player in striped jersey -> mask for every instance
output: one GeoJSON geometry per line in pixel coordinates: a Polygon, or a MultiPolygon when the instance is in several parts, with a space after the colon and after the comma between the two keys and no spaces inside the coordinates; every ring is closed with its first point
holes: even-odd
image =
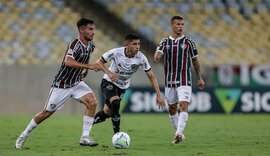
{"type": "Polygon", "coordinates": [[[183,132],[185,127],[188,120],[188,104],[190,103],[192,90],[191,65],[191,61],[198,79],[197,84],[200,89],[203,89],[205,84],[201,76],[200,69],[200,65],[197,56],[198,56],[196,47],[194,41],[188,38],[182,34],[184,26],[184,21],[182,17],[178,16],[171,17],[171,27],[172,31],[172,35],[162,39],[158,46],[154,55],[154,60],[157,62],[161,60],[162,56],[164,56],[165,85],[165,95],[169,108],[169,116],[172,124],[176,131],[173,141],[174,144],[181,142],[184,138],[183,132]],[[180,115],[178,115],[178,104],[179,102],[180,115]]]}
{"type": "Polygon", "coordinates": [[[16,141],[15,148],[21,148],[32,131],[34,129],[42,122],[53,114],[57,110],[61,109],[66,101],[71,97],[79,101],[84,104],[86,108],[83,120],[83,128],[82,135],[80,141],[80,145],[85,146],[96,146],[99,144],[93,140],[89,135],[91,130],[94,119],[95,112],[97,104],[95,96],[93,92],[82,80],[87,74],[87,70],[99,70],[99,66],[97,63],[93,64],[88,63],[91,53],[93,52],[95,47],[92,41],[94,34],[94,21],[89,19],[82,18],[77,22],[77,26],[79,33],[79,37],[72,41],[69,45],[67,49],[62,63],[59,71],[55,77],[54,81],[45,106],[43,110],[35,115],[29,124],[16,141]]]}
{"type": "Polygon", "coordinates": [[[160,109],[164,108],[165,104],[160,91],[156,78],[146,57],[143,53],[139,51],[140,47],[140,39],[138,35],[134,34],[128,34],[125,39],[125,47],[115,48],[110,50],[102,55],[98,62],[99,62],[101,70],[105,72],[101,84],[102,91],[105,98],[105,102],[104,109],[96,114],[94,123],[96,124],[104,121],[108,118],[111,117],[114,133],[120,132],[120,113],[119,115],[120,103],[121,97],[124,95],[125,91],[130,85],[130,80],[132,76],[138,69],[140,66],[144,70],[155,91],[157,95],[156,100],[157,104],[160,109]],[[113,61],[108,69],[104,64],[110,61],[113,61]]]}

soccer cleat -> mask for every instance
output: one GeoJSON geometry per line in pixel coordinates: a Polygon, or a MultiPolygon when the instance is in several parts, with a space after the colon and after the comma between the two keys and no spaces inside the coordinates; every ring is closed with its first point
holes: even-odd
{"type": "Polygon", "coordinates": [[[93,146],[98,146],[98,143],[91,138],[92,137],[86,136],[82,136],[80,140],[80,145],[83,146],[90,146],[95,147],[93,146]]]}
{"type": "Polygon", "coordinates": [[[20,149],[18,148],[22,148],[27,138],[27,136],[25,136],[22,132],[21,134],[17,140],[16,139],[16,143],[15,148],[20,149]]]}
{"type": "Polygon", "coordinates": [[[177,144],[183,141],[185,138],[184,134],[176,134],[173,139],[172,143],[175,144],[177,144]]]}

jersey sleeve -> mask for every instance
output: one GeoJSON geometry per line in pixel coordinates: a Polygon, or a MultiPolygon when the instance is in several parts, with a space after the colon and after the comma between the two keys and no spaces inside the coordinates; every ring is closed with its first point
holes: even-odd
{"type": "Polygon", "coordinates": [[[151,66],[148,60],[145,55],[142,54],[141,61],[141,66],[145,72],[149,71],[151,68],[151,66]]]}
{"type": "Polygon", "coordinates": [[[77,42],[74,41],[70,43],[68,47],[66,56],[71,57],[74,59],[77,52],[78,47],[76,46],[78,46],[77,42]]]}
{"type": "Polygon", "coordinates": [[[161,39],[161,40],[156,49],[156,52],[159,52],[164,53],[165,52],[166,42],[167,41],[166,38],[165,38],[161,39]]]}
{"type": "Polygon", "coordinates": [[[193,58],[194,58],[198,56],[198,54],[196,46],[194,40],[189,39],[188,41],[190,45],[189,51],[192,59],[193,58]]]}
{"type": "Polygon", "coordinates": [[[102,55],[102,59],[107,62],[112,61],[110,60],[114,59],[114,57],[115,49],[112,49],[108,51],[102,55]]]}

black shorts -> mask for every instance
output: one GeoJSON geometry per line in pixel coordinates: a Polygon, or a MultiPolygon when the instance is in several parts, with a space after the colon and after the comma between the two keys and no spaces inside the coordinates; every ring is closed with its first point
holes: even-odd
{"type": "Polygon", "coordinates": [[[106,79],[102,79],[101,86],[102,91],[103,95],[105,98],[105,103],[111,110],[110,98],[114,96],[119,96],[120,99],[120,101],[125,92],[125,89],[122,89],[117,86],[111,82],[107,81],[106,79]]]}

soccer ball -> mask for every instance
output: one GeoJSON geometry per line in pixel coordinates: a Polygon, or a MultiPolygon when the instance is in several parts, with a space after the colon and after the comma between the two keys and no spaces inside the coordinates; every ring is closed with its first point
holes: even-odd
{"type": "Polygon", "coordinates": [[[130,139],[129,135],[125,132],[117,132],[112,138],[112,142],[114,147],[118,149],[121,149],[128,148],[130,144],[130,139]]]}

